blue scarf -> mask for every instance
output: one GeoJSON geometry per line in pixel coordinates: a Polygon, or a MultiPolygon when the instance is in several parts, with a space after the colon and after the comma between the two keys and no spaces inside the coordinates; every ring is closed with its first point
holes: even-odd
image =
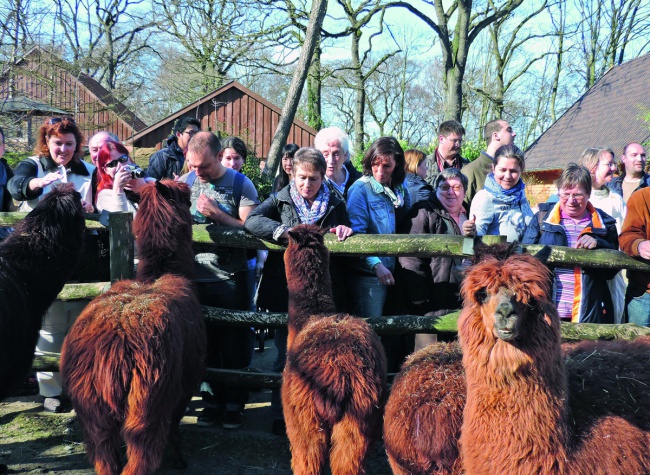
{"type": "Polygon", "coordinates": [[[525,194],[525,185],[521,179],[518,182],[514,187],[508,190],[504,190],[494,179],[494,174],[491,173],[487,175],[484,187],[489,193],[493,195],[506,204],[510,205],[514,205],[527,200],[525,194]]]}
{"type": "Polygon", "coordinates": [[[310,208],[309,208],[306,200],[299,194],[294,180],[291,180],[290,185],[290,194],[293,202],[298,214],[299,219],[302,224],[313,224],[320,220],[325,214],[328,208],[330,193],[329,188],[324,181],[310,208]]]}

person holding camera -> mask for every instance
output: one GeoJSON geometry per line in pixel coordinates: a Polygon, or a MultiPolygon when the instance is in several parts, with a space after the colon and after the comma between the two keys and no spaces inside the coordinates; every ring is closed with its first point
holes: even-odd
{"type": "Polygon", "coordinates": [[[126,148],[120,143],[109,142],[104,144],[99,151],[97,160],[98,166],[99,181],[96,205],[99,212],[106,211],[110,212],[127,211],[136,212],[139,201],[139,192],[146,183],[156,179],[145,176],[144,171],[132,161],[126,148]]]}

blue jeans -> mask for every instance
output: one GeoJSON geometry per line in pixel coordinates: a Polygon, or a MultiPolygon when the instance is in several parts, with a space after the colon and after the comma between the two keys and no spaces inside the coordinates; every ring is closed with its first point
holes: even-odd
{"type": "Polygon", "coordinates": [[[632,298],[627,305],[627,314],[629,323],[634,323],[641,326],[650,327],[650,293],[644,292],[641,296],[632,298]]]}
{"type": "Polygon", "coordinates": [[[379,282],[378,278],[374,275],[355,275],[350,277],[350,283],[355,300],[353,313],[357,316],[364,318],[378,317],[383,315],[383,308],[387,293],[387,287],[379,282]]]}

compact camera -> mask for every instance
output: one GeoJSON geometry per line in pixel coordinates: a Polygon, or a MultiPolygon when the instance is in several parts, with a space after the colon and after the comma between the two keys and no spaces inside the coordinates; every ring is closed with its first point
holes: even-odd
{"type": "Polygon", "coordinates": [[[131,175],[133,179],[138,178],[143,178],[145,177],[145,173],[140,167],[136,165],[131,164],[123,167],[123,169],[124,169],[131,172],[131,175]]]}

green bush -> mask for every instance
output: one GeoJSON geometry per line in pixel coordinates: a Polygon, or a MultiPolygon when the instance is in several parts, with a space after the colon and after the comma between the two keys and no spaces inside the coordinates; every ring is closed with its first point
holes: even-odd
{"type": "Polygon", "coordinates": [[[263,201],[270,195],[272,188],[273,180],[261,174],[259,165],[260,161],[253,150],[249,149],[249,151],[245,162],[242,168],[241,172],[245,175],[252,181],[256,188],[261,202],[263,201]]]}
{"type": "Polygon", "coordinates": [[[33,153],[29,152],[6,152],[3,156],[4,160],[5,158],[12,169],[15,169],[18,164],[21,161],[33,155],[33,153]]]}

